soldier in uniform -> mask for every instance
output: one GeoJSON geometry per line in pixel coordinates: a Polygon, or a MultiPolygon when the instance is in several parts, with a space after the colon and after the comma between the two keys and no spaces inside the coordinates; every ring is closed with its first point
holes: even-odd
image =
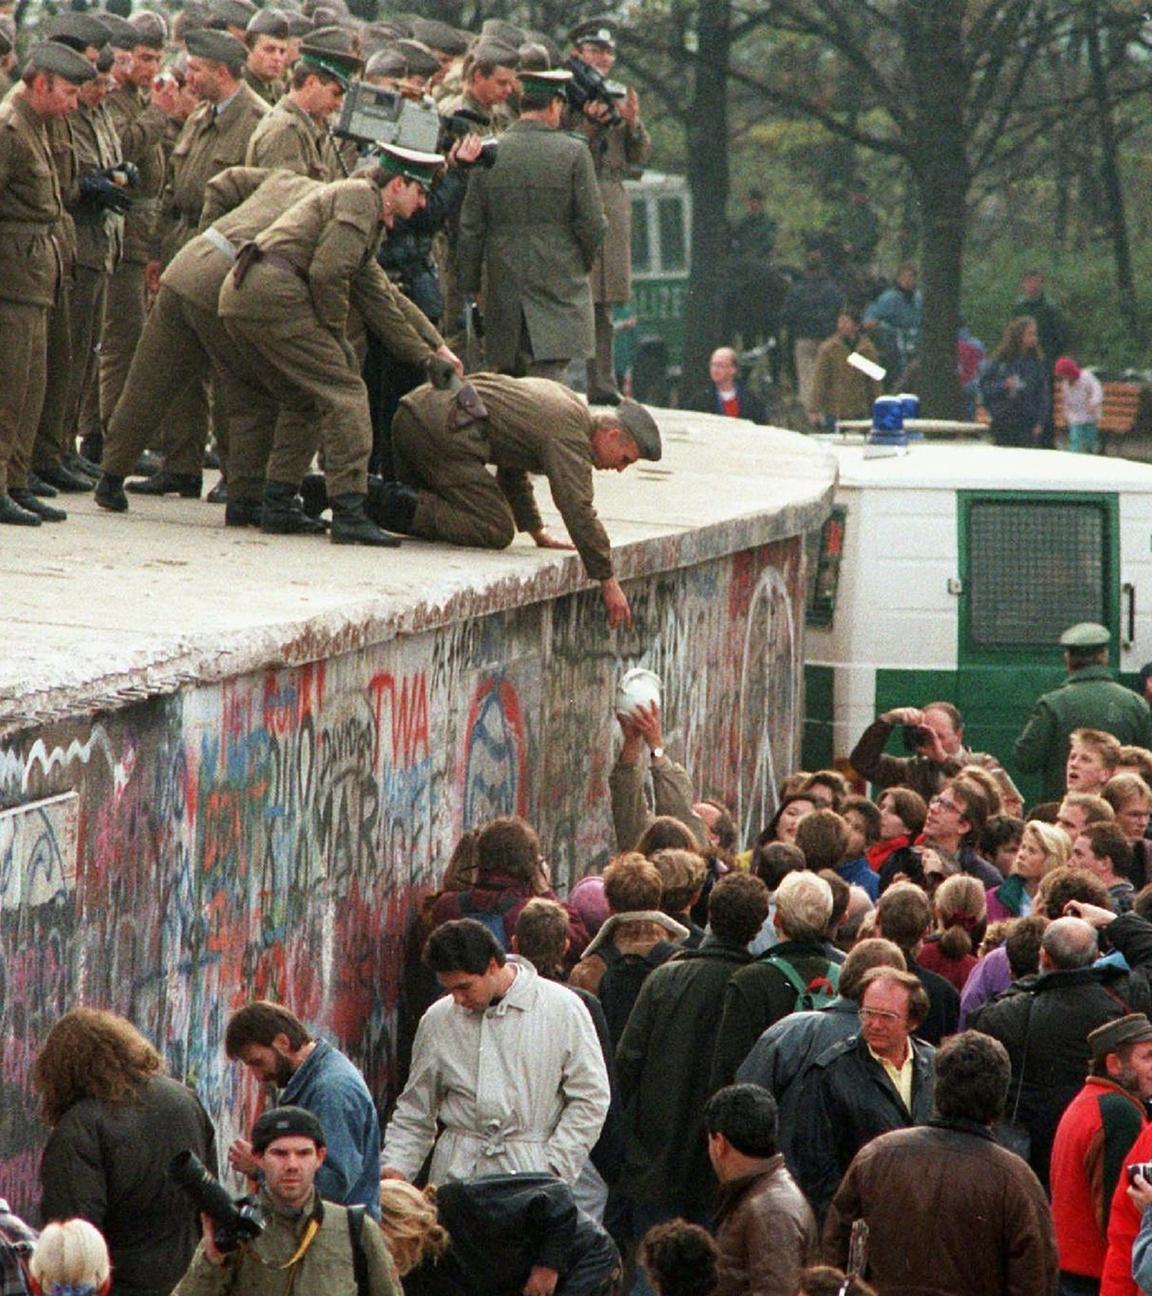
{"type": "MultiPolygon", "coordinates": [[[[588,400],[610,403],[619,398],[613,362],[613,304],[627,303],[631,297],[631,203],[622,181],[638,173],[651,154],[651,142],[641,121],[637,93],[631,87],[618,102],[619,121],[610,122],[607,107],[598,103],[590,104],[581,125],[588,135],[609,228],[592,271],[595,329],[595,353],[588,366],[588,400]]],[[[614,66],[616,54],[615,27],[611,20],[593,19],[574,28],[570,35],[576,56],[607,78],[614,66]]]]}
{"type": "MultiPolygon", "coordinates": [[[[342,544],[394,545],[399,542],[376,528],[363,512],[372,435],[366,388],[360,374],[360,360],[346,332],[353,281],[369,277],[388,282],[373,258],[384,228],[419,209],[442,157],[389,146],[382,151],[380,166],[349,180],[334,182],[299,202],[244,248],[220,292],[219,311],[234,346],[250,369],[264,371],[280,393],[281,404],[300,415],[291,437],[280,420],[268,465],[265,499],[273,505],[295,496],[316,448],[315,433],[300,435],[300,429],[317,429],[333,510],[331,539],[342,544]]],[[[455,359],[445,350],[440,360],[451,371],[455,359]]]]}
{"type": "Polygon", "coordinates": [[[78,87],[96,76],[95,67],[82,55],[58,42],[45,42],[33,47],[20,85],[0,107],[0,336],[4,339],[0,351],[0,523],[39,526],[38,500],[28,491],[27,468],[43,403],[47,377],[48,319],[60,286],[60,256],[56,237],[64,207],[45,125],[49,120],[65,117],[76,109],[78,87]]]}
{"type": "Polygon", "coordinates": [[[243,75],[247,85],[271,106],[275,105],[284,93],[284,74],[287,63],[289,30],[287,16],[276,9],[260,9],[248,22],[244,38],[248,53],[243,75]]]}
{"type": "Polygon", "coordinates": [[[588,275],[607,228],[589,147],[559,129],[569,71],[535,71],[522,75],[521,118],[503,134],[495,166],[472,174],[461,214],[457,255],[461,286],[466,293],[478,294],[485,275],[485,345],[488,366],[504,373],[562,379],[569,360],[591,356],[594,344],[592,297],[588,275]]]}
{"type": "Polygon", "coordinates": [[[628,399],[612,410],[589,409],[578,395],[550,380],[476,374],[464,389],[454,392],[455,382],[440,390],[425,384],[402,399],[392,429],[399,482],[373,482],[369,505],[370,515],[388,529],[456,544],[502,549],[511,543],[517,530],[529,533],[540,548],[577,549],[589,578],[599,582],[610,626],[631,623],[630,605],[613,574],[610,542],[594,510],[592,469],[622,471],[640,458],[655,461],[661,458],[661,433],[645,407],[628,399]],[[543,474],[573,542],[571,546],[553,537],[543,526],[528,473],[543,474]],[[493,478],[486,465],[498,469],[493,478]]]}
{"type": "Polygon", "coordinates": [[[279,167],[325,182],[347,177],[345,167],[328,127],[329,119],[339,107],[353,77],[362,67],[359,57],[307,41],[301,45],[300,60],[293,72],[290,91],[257,126],[248,145],[246,164],[252,167],[279,167]]]}
{"type": "Polygon", "coordinates": [[[1015,743],[1016,768],[1023,773],[1040,773],[1043,779],[1042,800],[1059,799],[1064,795],[1070,734],[1083,727],[1112,734],[1121,744],[1152,748],[1152,713],[1143,697],[1116,682],[1107,664],[1111,636],[1108,628],[1096,623],[1079,623],[1066,630],[1060,638],[1069,675],[1060,687],[1038,698],[1025,728],[1015,743]]]}
{"type": "Polygon", "coordinates": [[[244,41],[250,21],[260,10],[253,0],[213,0],[209,8],[208,27],[225,32],[240,42],[244,41]]]}
{"type": "Polygon", "coordinates": [[[11,14],[0,14],[0,99],[6,95],[12,84],[12,76],[16,63],[15,44],[16,38],[15,23],[11,14]]]}
{"type": "MultiPolygon", "coordinates": [[[[243,163],[252,134],[269,108],[241,78],[248,53],[242,43],[229,33],[212,30],[194,30],[187,35],[188,78],[202,101],[186,122],[173,150],[165,195],[167,213],[173,222],[162,249],[165,265],[197,233],[206,184],[222,169],[243,163]]],[[[162,444],[164,461],[162,469],[150,478],[128,483],[127,490],[156,497],[174,493],[186,498],[199,498],[202,486],[202,465],[208,430],[207,384],[190,385],[180,410],[168,420],[162,444]]],[[[223,423],[217,425],[218,438],[223,432],[223,423]]],[[[224,0],[231,5],[240,0],[224,0]]]]}
{"type": "MultiPolygon", "coordinates": [[[[106,100],[119,140],[122,160],[135,166],[138,177],[131,209],[125,214],[122,255],[108,282],[99,363],[99,407],[101,428],[106,426],[119,399],[144,323],[147,306],[149,267],[154,278],[160,269],[160,198],[165,178],[165,135],[177,104],[175,86],[156,83],[168,32],[162,16],[148,10],[112,24],[112,14],[102,19],[113,28],[112,47],[130,55],[126,71],[116,75],[121,84],[106,100]]],[[[100,463],[103,435],[86,426],[81,449],[87,459],[100,463]]]]}

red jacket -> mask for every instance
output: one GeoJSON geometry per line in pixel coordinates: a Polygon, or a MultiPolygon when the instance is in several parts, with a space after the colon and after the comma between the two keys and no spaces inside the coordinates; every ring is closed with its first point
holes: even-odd
{"type": "Polygon", "coordinates": [[[1108,1244],[1101,1284],[1101,1296],[1140,1296],[1139,1290],[1132,1277],[1132,1247],[1141,1222],[1140,1214],[1127,1195],[1128,1180],[1127,1166],[1152,1159],[1152,1124],[1146,1126],[1125,1157],[1112,1200],[1108,1229],[1108,1244]]]}
{"type": "Polygon", "coordinates": [[[1061,1271],[1098,1279],[1104,1270],[1109,1209],[1121,1162],[1148,1122],[1138,1098],[1109,1079],[1091,1076],[1066,1109],[1060,1121],[1053,1145],[1050,1175],[1052,1205],[1061,1271]]]}

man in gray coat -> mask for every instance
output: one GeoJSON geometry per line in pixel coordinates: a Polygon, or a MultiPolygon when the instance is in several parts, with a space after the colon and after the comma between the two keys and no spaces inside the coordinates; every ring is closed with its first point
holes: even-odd
{"type": "Polygon", "coordinates": [[[588,144],[560,132],[565,83],[572,75],[562,71],[535,71],[522,74],[521,117],[501,137],[496,165],[472,176],[462,212],[457,256],[462,289],[475,296],[486,283],[484,309],[488,368],[517,376],[543,377],[561,381],[570,359],[590,356],[594,350],[593,300],[588,276],[607,226],[588,144]]]}

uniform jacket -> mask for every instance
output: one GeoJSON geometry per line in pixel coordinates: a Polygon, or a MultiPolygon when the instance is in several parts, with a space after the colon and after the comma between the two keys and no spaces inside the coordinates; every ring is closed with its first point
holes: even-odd
{"type": "Polygon", "coordinates": [[[57,241],[60,251],[65,282],[72,281],[76,257],[76,235],[72,211],[79,197],[76,148],[71,119],[73,114],[66,118],[50,118],[45,123],[50,152],[57,175],[63,208],[57,224],[57,241]]]}
{"type": "Polygon", "coordinates": [[[934,1048],[914,1038],[909,1040],[913,1055],[912,1107],[908,1109],[882,1066],[872,1056],[863,1036],[855,1036],[830,1047],[814,1061],[804,1078],[800,1097],[795,1142],[797,1153],[797,1177],[818,1216],[823,1215],[840,1180],[858,1151],[878,1135],[926,1121],[931,1116],[934,1081],[934,1048]]]}
{"type": "Polygon", "coordinates": [[[1152,746],[1152,714],[1146,701],[1135,692],[1115,682],[1111,672],[1105,665],[1083,667],[1071,673],[1060,687],[1039,697],[1025,728],[1015,743],[1015,763],[1020,772],[1041,772],[1043,780],[1042,799],[1058,799],[1063,795],[1070,734],[1079,727],[1093,728],[1112,734],[1123,745],[1152,746]]]}
{"type": "MultiPolygon", "coordinates": [[[[72,209],[76,225],[76,263],[93,271],[111,273],[119,258],[123,240],[124,216],[94,207],[81,199],[72,209]]],[[[106,102],[94,107],[81,106],[70,118],[76,152],[76,168],[78,176],[118,164],[122,159],[115,124],[106,102]]]]}
{"type": "Polygon", "coordinates": [[[705,848],[711,844],[707,829],[692,808],[696,800],[691,780],[684,767],[666,756],[662,761],[646,763],[617,761],[609,775],[613,820],[618,848],[623,851],[631,851],[657,815],[674,817],[690,829],[700,847],[705,848]],[[645,789],[649,776],[651,780],[654,810],[648,806],[645,789]]]}
{"type": "Polygon", "coordinates": [[[470,1013],[445,996],[428,1008],[417,1029],[409,1078],[385,1133],[382,1161],[413,1179],[434,1146],[429,1181],[435,1184],[485,1173],[547,1170],[571,1185],[578,1178],[607,1115],[610,1098],[608,1077],[591,1017],[582,1003],[564,986],[543,980],[527,961],[509,955],[518,975],[502,1001],[482,1013],[470,1013]]]}
{"type": "Polygon", "coordinates": [[[812,1211],[779,1154],[765,1160],[755,1172],[720,1184],[715,1225],[716,1242],[719,1251],[716,1296],[795,1296],[801,1270],[816,1260],[819,1240],[812,1211]]]}
{"type": "Polygon", "coordinates": [[[242,72],[242,79],[262,100],[271,106],[275,106],[281,101],[285,91],[285,85],[282,80],[276,79],[269,81],[263,81],[254,74],[246,65],[242,72]]]}
{"type": "Polygon", "coordinates": [[[862,337],[846,344],[837,334],[823,341],[817,352],[810,405],[812,410],[834,418],[855,419],[870,416],[873,402],[881,393],[881,384],[848,364],[848,356],[854,351],[878,363],[879,355],[869,339],[862,337]]]}
{"type": "MultiPolygon", "coordinates": [[[[289,1290],[293,1296],[357,1296],[346,1208],[327,1201],[320,1202],[320,1230],[291,1275],[281,1269],[295,1254],[318,1202],[315,1195],[301,1212],[282,1213],[263,1192],[258,1200],[266,1227],[258,1238],[228,1255],[223,1265],[213,1265],[199,1248],[173,1296],[282,1296],[289,1290]]],[[[383,1233],[369,1217],[365,1219],[361,1230],[370,1296],[403,1296],[383,1233]]]]}
{"type": "MultiPolygon", "coordinates": [[[[594,508],[591,416],[583,400],[560,384],[533,378],[514,379],[481,372],[469,378],[488,411],[488,418],[463,429],[454,429],[448,420],[455,403],[452,394],[423,385],[403,398],[400,408],[409,410],[427,434],[424,445],[431,480],[438,466],[448,462],[454,450],[466,459],[496,466],[497,478],[520,531],[531,532],[543,526],[528,473],[546,476],[551,495],[591,580],[603,580],[612,576],[611,545],[594,508]]],[[[415,448],[405,447],[406,456],[415,448]]]]}
{"type": "Polygon", "coordinates": [[[588,276],[607,227],[591,154],[586,144],[537,120],[520,120],[503,133],[495,166],[472,173],[461,213],[457,260],[461,288],[468,293],[478,293],[486,273],[484,308],[487,362],[492,369],[510,370],[516,357],[523,319],[537,361],[588,357],[594,350],[592,295],[588,276]]]}
{"type": "Polygon", "coordinates": [[[166,174],[165,137],[170,121],[158,107],[152,107],[145,92],[132,85],[120,87],[105,100],[120,142],[121,159],[135,164],[140,174],[139,182],[133,193],[134,205],[125,217],[123,261],[139,265],[159,258],[161,226],[160,201],[166,174]]]}
{"type": "Polygon", "coordinates": [[[138,1102],[114,1104],[86,1097],[70,1107],[50,1134],[41,1165],[42,1213],[44,1220],[87,1219],[102,1232],[108,1244],[113,1267],[115,1296],[167,1296],[191,1259],[201,1232],[196,1208],[167,1174],[167,1165],[178,1152],[191,1149],[214,1175],[218,1168],[213,1126],[195,1094],[181,1083],[161,1075],[146,1080],[138,1102]]]}
{"type": "Polygon", "coordinates": [[[858,1154],[833,1200],[822,1235],[824,1262],[845,1265],[853,1220],[863,1217],[869,1225],[869,1258],[864,1277],[886,1296],[1055,1296],[1058,1272],[1052,1220],[1042,1187],[1021,1159],[997,1145],[986,1128],[969,1122],[935,1120],[926,1126],[887,1133],[871,1142],[858,1154]]]}
{"type": "Polygon", "coordinates": [[[314,1049],[279,1094],[278,1106],[300,1106],[318,1118],[327,1140],[327,1155],[315,1177],[316,1190],[326,1199],[348,1205],[364,1204],[375,1217],[379,1211],[380,1126],[373,1100],[361,1073],[345,1055],[324,1040],[317,1040],[314,1049]]]}
{"type": "Polygon", "coordinates": [[[710,1073],[726,985],[732,975],[751,960],[746,947],[734,947],[710,937],[697,949],[684,951],[654,970],[645,980],[617,1050],[617,1066],[625,1117],[625,1165],[619,1188],[636,1202],[665,1205],[681,1212],[710,1210],[716,1183],[707,1156],[702,1109],[712,1091],[710,1073]]]}
{"type": "Polygon", "coordinates": [[[56,229],[63,212],[63,201],[44,122],[28,105],[22,94],[14,93],[0,105],[0,300],[50,307],[55,302],[62,269],[56,229]]]}
{"type": "Polygon", "coordinates": [[[249,140],[244,162],[249,166],[287,169],[320,181],[329,182],[345,177],[332,137],[289,98],[284,98],[258,123],[249,140]]]}
{"type": "Polygon", "coordinates": [[[175,224],[165,239],[165,260],[170,260],[172,255],[192,237],[199,224],[206,185],[220,170],[244,162],[249,141],[256,127],[269,110],[268,105],[243,81],[233,99],[217,118],[214,104],[203,103],[189,116],[173,148],[165,193],[166,212],[175,224]]]}
{"type": "Polygon", "coordinates": [[[1086,1036],[1095,1028],[1130,1012],[1148,1012],[1151,1007],[1147,977],[1139,970],[1130,974],[1115,966],[1104,965],[1079,969],[1044,972],[1024,978],[970,1016],[969,1025],[1002,1041],[1012,1061],[1011,1105],[1015,1107],[1017,1087],[1021,1083],[1018,1122],[1028,1127],[1032,1136],[1031,1165],[1046,1185],[1052,1144],[1062,1113],[1081,1088],[1091,1060],[1086,1036]]]}

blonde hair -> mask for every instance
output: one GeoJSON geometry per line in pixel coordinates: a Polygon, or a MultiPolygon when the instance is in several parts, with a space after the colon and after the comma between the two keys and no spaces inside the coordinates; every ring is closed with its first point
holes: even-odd
{"type": "Polygon", "coordinates": [[[380,1185],[380,1225],[400,1277],[404,1276],[427,1258],[439,1259],[447,1250],[451,1242],[447,1230],[439,1223],[435,1203],[435,1189],[430,1186],[422,1191],[405,1181],[385,1178],[380,1185]]]}
{"type": "Polygon", "coordinates": [[[1063,830],[1037,820],[1030,820],[1025,823],[1021,841],[1031,838],[1045,855],[1044,874],[1067,864],[1071,854],[1071,843],[1063,830]]]}
{"type": "Polygon", "coordinates": [[[959,960],[971,954],[975,945],[979,945],[985,928],[987,912],[984,886],[978,879],[962,874],[957,874],[943,881],[935,894],[934,901],[940,933],[939,946],[944,957],[954,960],[959,960]]]}
{"type": "Polygon", "coordinates": [[[52,1296],[58,1287],[69,1287],[75,1293],[89,1290],[97,1292],[110,1277],[110,1263],[106,1243],[100,1232],[87,1220],[76,1218],[61,1223],[53,1222],[45,1226],[36,1244],[29,1262],[29,1272],[45,1296],[52,1296]]]}

